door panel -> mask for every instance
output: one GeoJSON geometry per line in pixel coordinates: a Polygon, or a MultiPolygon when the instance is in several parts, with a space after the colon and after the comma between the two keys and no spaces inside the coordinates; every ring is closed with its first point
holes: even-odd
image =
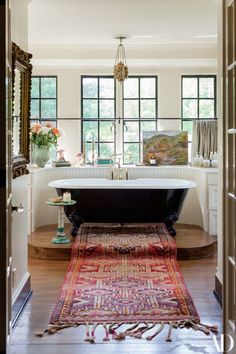
{"type": "Polygon", "coordinates": [[[7,344],[8,344],[11,331],[11,177],[12,143],[11,120],[11,58],[10,33],[9,29],[10,27],[9,4],[7,0],[0,0],[0,60],[1,64],[0,75],[0,94],[1,98],[0,113],[0,139],[1,143],[0,156],[0,221],[0,285],[1,283],[0,292],[0,353],[7,353],[7,344]]]}
{"type": "MultiPolygon", "coordinates": [[[[230,335],[233,339],[236,345],[236,338],[235,334],[236,330],[236,268],[235,264],[236,248],[235,236],[236,228],[236,139],[236,52],[236,0],[224,0],[223,19],[223,61],[224,65],[223,82],[223,104],[224,148],[224,238],[224,333],[230,335]]],[[[225,340],[225,352],[228,348],[228,344],[225,340]]]]}

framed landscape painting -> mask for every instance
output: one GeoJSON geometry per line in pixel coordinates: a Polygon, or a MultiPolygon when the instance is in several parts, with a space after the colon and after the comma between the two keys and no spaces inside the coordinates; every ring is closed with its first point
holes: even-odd
{"type": "Polygon", "coordinates": [[[186,165],[188,162],[188,131],[143,131],[143,162],[149,164],[150,159],[155,159],[157,165],[186,165]]]}

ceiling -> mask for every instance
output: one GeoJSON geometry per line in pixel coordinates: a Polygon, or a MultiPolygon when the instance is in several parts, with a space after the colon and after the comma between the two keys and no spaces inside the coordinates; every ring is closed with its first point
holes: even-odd
{"type": "Polygon", "coordinates": [[[113,45],[118,42],[114,37],[120,35],[125,35],[129,37],[125,40],[125,45],[145,45],[212,44],[217,43],[217,0],[32,0],[29,4],[29,17],[28,21],[29,31],[29,44],[36,44],[69,45],[75,46],[82,45],[113,45]]]}

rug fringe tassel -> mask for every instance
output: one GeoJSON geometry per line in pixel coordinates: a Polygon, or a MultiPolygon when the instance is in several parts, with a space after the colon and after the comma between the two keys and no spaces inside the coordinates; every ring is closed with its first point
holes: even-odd
{"type": "Polygon", "coordinates": [[[117,334],[116,331],[113,335],[113,338],[116,340],[121,340],[125,339],[125,338],[128,334],[130,337],[132,332],[133,333],[132,331],[139,326],[139,323],[136,324],[127,329],[123,332],[121,332],[117,334]]]}
{"type": "Polygon", "coordinates": [[[43,337],[45,333],[48,333],[49,335],[54,334],[59,331],[66,328],[74,327],[76,325],[72,324],[63,324],[61,325],[49,325],[48,328],[42,331],[35,331],[34,334],[39,337],[43,337]]]}
{"type": "Polygon", "coordinates": [[[84,341],[90,342],[90,328],[89,323],[86,323],[86,339],[85,337],[84,341]]]}
{"type": "Polygon", "coordinates": [[[48,329],[46,329],[42,331],[37,331],[33,332],[35,336],[41,337],[45,336],[43,335],[48,332],[48,329]]]}
{"type": "Polygon", "coordinates": [[[211,326],[203,324],[199,322],[191,321],[185,321],[187,322],[182,322],[178,324],[178,328],[193,328],[195,330],[199,330],[208,335],[212,332],[214,334],[218,333],[218,329],[217,325],[211,326]]]}
{"type": "Polygon", "coordinates": [[[109,329],[106,324],[103,325],[105,332],[105,338],[104,336],[103,341],[110,341],[109,336],[109,329]]]}
{"type": "Polygon", "coordinates": [[[110,331],[115,331],[121,326],[125,323],[123,322],[118,324],[114,323],[109,326],[109,331],[112,330],[110,331]],[[112,327],[117,326],[114,328],[112,327]]]}
{"type": "Polygon", "coordinates": [[[112,338],[117,339],[115,338],[119,335],[116,333],[116,330],[124,324],[125,323],[121,323],[117,325],[115,324],[117,323],[113,323],[113,324],[109,326],[109,332],[112,336],[112,338]]]}
{"type": "Polygon", "coordinates": [[[166,342],[172,342],[171,333],[172,335],[173,326],[171,323],[169,326],[168,333],[166,338],[166,342]]]}
{"type": "Polygon", "coordinates": [[[199,325],[203,326],[209,329],[213,334],[217,334],[218,332],[218,326],[216,325],[210,326],[205,324],[199,323],[199,325]]]}
{"type": "Polygon", "coordinates": [[[150,336],[146,337],[147,338],[145,339],[150,341],[160,333],[164,328],[165,324],[162,323],[158,329],[153,335],[148,335],[150,336]]]}
{"type": "Polygon", "coordinates": [[[195,323],[197,322],[190,321],[191,327],[196,330],[200,330],[201,331],[207,335],[209,335],[211,332],[215,334],[216,333],[218,333],[218,327],[216,325],[212,326],[206,325],[199,322],[195,323]]]}
{"type": "Polygon", "coordinates": [[[156,324],[154,324],[150,326],[146,325],[142,327],[141,327],[134,331],[129,334],[128,335],[132,337],[138,338],[142,338],[142,335],[149,330],[153,328],[156,324]]]}
{"type": "MultiPolygon", "coordinates": [[[[115,322],[109,325],[107,324],[102,324],[105,331],[105,335],[102,341],[110,341],[109,334],[111,334],[113,339],[118,340],[124,340],[128,336],[136,338],[142,338],[142,335],[156,326],[159,323],[156,323],[149,325],[144,322],[144,325],[139,327],[141,322],[134,324],[123,332],[116,333],[118,328],[125,324],[124,322],[117,324],[115,322]]],[[[175,322],[169,323],[168,332],[166,338],[166,342],[170,342],[172,341],[171,337],[173,329],[191,328],[197,331],[201,331],[207,335],[210,335],[210,333],[217,334],[218,332],[218,326],[216,325],[211,326],[192,320],[186,320],[188,321],[175,322]]],[[[49,325],[45,330],[41,331],[35,331],[34,334],[39,337],[43,337],[45,333],[48,333],[49,335],[54,334],[59,331],[66,328],[73,327],[81,325],[77,323],[69,323],[67,324],[61,324],[49,325]]],[[[86,323],[86,337],[84,341],[92,343],[95,343],[95,333],[97,326],[102,323],[97,323],[93,325],[86,323]],[[92,326],[91,333],[90,332],[90,326],[92,326]]],[[[160,333],[164,328],[165,324],[162,322],[156,332],[150,335],[145,338],[150,341],[160,333]]]]}
{"type": "MultiPolygon", "coordinates": [[[[90,343],[95,343],[95,331],[98,325],[98,323],[94,325],[93,326],[91,330],[91,336],[89,338],[90,343]]],[[[86,340],[87,342],[87,337],[86,340]]]]}

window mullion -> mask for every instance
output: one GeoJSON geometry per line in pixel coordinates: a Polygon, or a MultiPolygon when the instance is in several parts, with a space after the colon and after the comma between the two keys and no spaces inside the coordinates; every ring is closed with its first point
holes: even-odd
{"type": "Polygon", "coordinates": [[[116,80],[116,111],[117,113],[115,118],[121,118],[120,123],[120,125],[118,119],[115,120],[116,124],[115,123],[116,135],[116,143],[115,141],[116,147],[116,153],[123,153],[123,137],[124,137],[123,133],[124,113],[123,91],[123,83],[117,82],[116,80]]]}
{"type": "Polygon", "coordinates": [[[98,76],[97,87],[98,90],[97,95],[97,102],[98,118],[98,133],[97,131],[98,137],[98,156],[100,156],[100,79],[98,76]]]}
{"type": "Polygon", "coordinates": [[[197,111],[198,120],[200,117],[200,90],[199,92],[200,88],[200,84],[199,77],[197,79],[197,101],[198,113],[197,111]]]}

